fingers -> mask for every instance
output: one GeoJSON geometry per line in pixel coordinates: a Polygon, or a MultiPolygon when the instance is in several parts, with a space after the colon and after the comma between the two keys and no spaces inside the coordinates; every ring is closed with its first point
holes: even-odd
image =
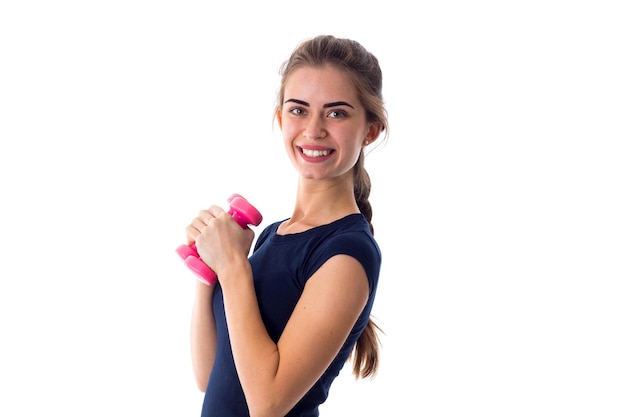
{"type": "Polygon", "coordinates": [[[223,209],[218,206],[213,205],[207,209],[199,211],[198,215],[192,220],[191,224],[187,226],[186,231],[187,239],[190,243],[195,242],[197,238],[208,225],[211,221],[225,212],[223,209]]]}
{"type": "Polygon", "coordinates": [[[199,211],[198,219],[199,218],[205,221],[206,224],[210,220],[219,216],[223,213],[226,212],[220,207],[215,205],[211,205],[208,209],[199,211]]]}

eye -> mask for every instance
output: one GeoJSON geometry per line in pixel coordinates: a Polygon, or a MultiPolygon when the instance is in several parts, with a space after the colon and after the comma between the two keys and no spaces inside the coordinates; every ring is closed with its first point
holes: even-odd
{"type": "Polygon", "coordinates": [[[333,110],[328,113],[328,117],[333,118],[343,118],[348,116],[347,112],[343,110],[333,110]]]}
{"type": "Polygon", "coordinates": [[[298,116],[302,115],[306,112],[300,107],[292,107],[287,111],[293,115],[298,116]]]}

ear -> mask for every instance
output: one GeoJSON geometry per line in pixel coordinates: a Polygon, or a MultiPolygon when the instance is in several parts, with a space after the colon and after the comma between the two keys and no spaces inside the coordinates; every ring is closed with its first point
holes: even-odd
{"type": "Polygon", "coordinates": [[[369,124],[367,131],[367,133],[363,141],[362,146],[364,147],[369,145],[378,139],[379,136],[382,131],[382,124],[378,122],[374,122],[369,124]]]}
{"type": "Polygon", "coordinates": [[[282,131],[282,115],[280,109],[277,109],[275,112],[275,116],[279,127],[282,131]]]}

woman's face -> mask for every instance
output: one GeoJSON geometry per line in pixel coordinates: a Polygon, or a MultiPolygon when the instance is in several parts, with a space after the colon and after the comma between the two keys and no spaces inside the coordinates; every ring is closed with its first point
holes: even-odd
{"type": "Polygon", "coordinates": [[[375,140],[380,132],[379,124],[367,122],[365,109],[358,98],[356,89],[351,80],[345,73],[331,66],[320,67],[304,67],[296,69],[286,80],[282,109],[277,116],[283,135],[284,143],[292,164],[305,179],[336,179],[350,172],[357,160],[362,147],[375,140]]]}

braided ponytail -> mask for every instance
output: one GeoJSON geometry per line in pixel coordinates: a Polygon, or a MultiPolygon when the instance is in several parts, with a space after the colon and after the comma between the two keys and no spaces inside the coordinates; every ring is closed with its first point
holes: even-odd
{"type": "MultiPolygon", "coordinates": [[[[357,341],[351,356],[353,360],[353,374],[358,378],[366,378],[374,375],[377,369],[378,363],[378,349],[380,340],[377,333],[382,330],[370,317],[364,330],[357,341]]],[[[353,171],[354,175],[354,192],[356,201],[360,211],[368,221],[371,232],[374,233],[374,229],[372,223],[372,209],[369,199],[371,184],[370,178],[364,166],[364,153],[362,149],[353,171]]]]}

